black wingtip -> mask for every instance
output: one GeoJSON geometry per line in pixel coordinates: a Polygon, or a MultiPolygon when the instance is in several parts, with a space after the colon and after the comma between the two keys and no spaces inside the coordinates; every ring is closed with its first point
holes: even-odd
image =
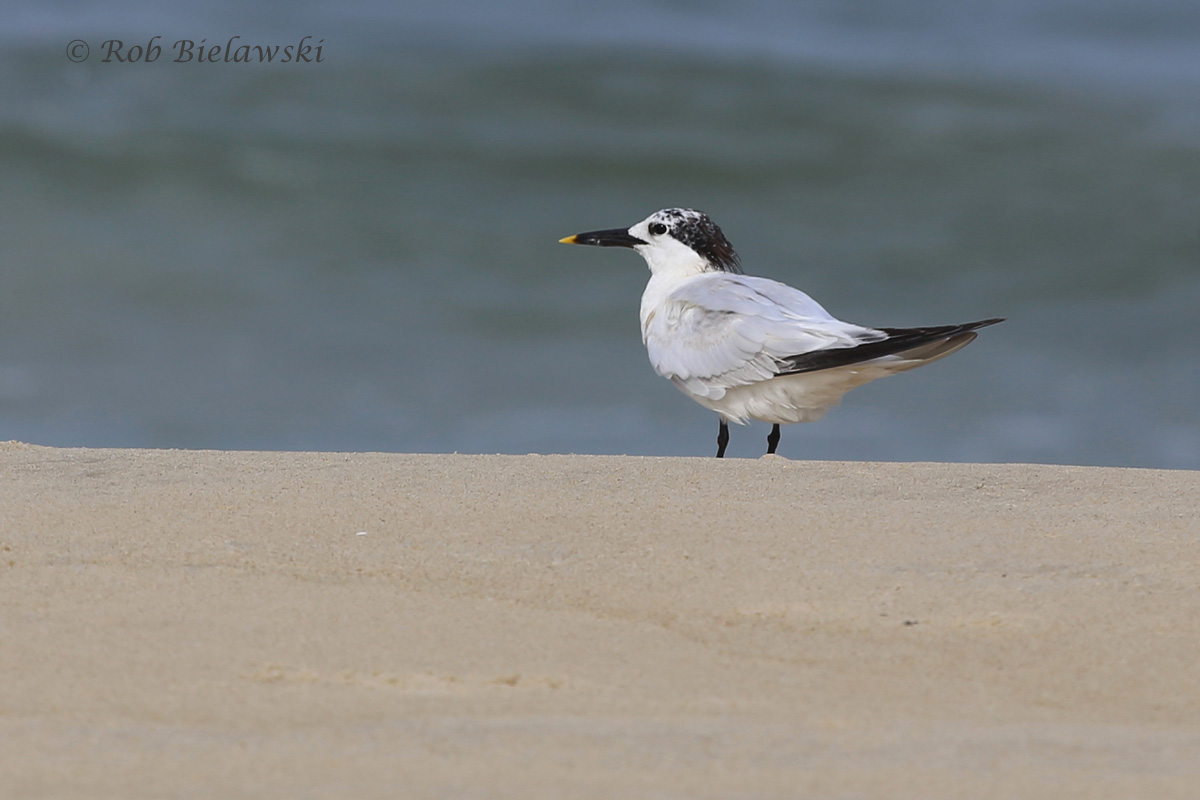
{"type": "Polygon", "coordinates": [[[792,374],[815,371],[858,363],[890,355],[897,355],[938,341],[969,335],[963,345],[974,339],[978,329],[1003,322],[1005,318],[992,318],[965,324],[911,328],[881,328],[875,329],[887,335],[885,339],[858,345],[853,347],[824,349],[779,360],[780,374],[792,374]]]}
{"type": "Polygon", "coordinates": [[[954,325],[905,328],[877,328],[888,335],[888,341],[896,341],[905,339],[930,341],[937,338],[943,338],[974,331],[1006,321],[1005,318],[992,318],[984,320],[954,325]]]}

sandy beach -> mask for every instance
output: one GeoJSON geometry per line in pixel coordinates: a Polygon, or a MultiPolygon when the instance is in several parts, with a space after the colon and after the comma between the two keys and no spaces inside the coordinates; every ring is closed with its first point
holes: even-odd
{"type": "Polygon", "coordinates": [[[59,449],[0,443],[0,765],[5,797],[343,797],[372,798],[1195,797],[1200,790],[1200,472],[1019,465],[919,464],[562,456],[409,455],[59,449]]]}

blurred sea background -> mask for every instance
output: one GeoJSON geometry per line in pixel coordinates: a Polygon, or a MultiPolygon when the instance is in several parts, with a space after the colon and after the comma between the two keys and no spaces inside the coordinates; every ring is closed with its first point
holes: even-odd
{"type": "MultiPolygon", "coordinates": [[[[713,455],[717,419],[652,372],[639,339],[638,304],[647,269],[634,252],[560,246],[560,236],[631,224],[663,206],[700,207],[721,224],[749,271],[795,284],[842,318],[873,326],[912,326],[1007,316],[964,351],[935,365],[856,389],[820,423],[786,428],[780,453],[791,458],[1039,462],[1200,469],[1200,5],[1191,0],[1059,0],[848,2],[633,0],[398,3],[380,1],[169,4],[119,1],[9,5],[0,42],[0,437],[56,446],[713,455]],[[222,45],[235,34],[242,45],[322,44],[322,63],[172,63],[180,38],[222,45]],[[164,52],[155,63],[101,63],[106,38],[142,46],[154,35],[164,52]],[[90,43],[89,60],[72,64],[65,49],[74,38],[90,43]]],[[[731,456],[760,456],[768,426],[733,429],[731,456]]]]}

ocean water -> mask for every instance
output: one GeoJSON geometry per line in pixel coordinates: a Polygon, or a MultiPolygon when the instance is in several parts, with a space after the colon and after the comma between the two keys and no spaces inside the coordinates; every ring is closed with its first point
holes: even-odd
{"type": "MultiPolygon", "coordinates": [[[[802,287],[838,316],[867,325],[905,326],[1008,317],[950,360],[855,390],[819,424],[787,427],[780,453],[794,458],[1043,462],[1200,469],[1200,6],[1190,2],[794,3],[525,3],[452,2],[411,9],[380,2],[281,4],[200,3],[184,10],[145,3],[64,4],[13,11],[0,43],[0,438],[66,446],[711,455],[717,419],[652,373],[639,338],[637,307],[647,270],[635,253],[558,245],[567,233],[629,224],[666,205],[703,208],[725,229],[748,270],[802,287]],[[322,44],[321,63],[174,63],[176,40],[252,45],[322,44]],[[156,35],[163,52],[154,63],[102,63],[106,39],[142,45],[156,35]],[[66,49],[75,38],[89,43],[89,59],[73,64],[66,49]]],[[[760,456],[768,426],[734,428],[731,456],[760,456]]]]}

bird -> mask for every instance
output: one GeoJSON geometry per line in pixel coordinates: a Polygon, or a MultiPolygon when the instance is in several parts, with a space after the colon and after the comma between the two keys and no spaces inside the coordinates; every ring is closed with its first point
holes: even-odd
{"type": "Polygon", "coordinates": [[[651,273],[640,302],[641,336],[654,370],[695,401],[719,415],[716,458],[723,458],[729,441],[729,423],[745,424],[750,418],[772,424],[766,454],[775,454],[780,441],[780,425],[818,421],[850,390],[876,379],[922,366],[958,351],[976,338],[978,330],[1005,320],[999,317],[961,324],[908,328],[869,328],[837,319],[806,293],[775,280],[744,274],[739,257],[721,229],[704,212],[686,208],[666,208],[627,228],[597,230],[563,237],[560,243],[635,249],[645,260],[651,273]]]}

